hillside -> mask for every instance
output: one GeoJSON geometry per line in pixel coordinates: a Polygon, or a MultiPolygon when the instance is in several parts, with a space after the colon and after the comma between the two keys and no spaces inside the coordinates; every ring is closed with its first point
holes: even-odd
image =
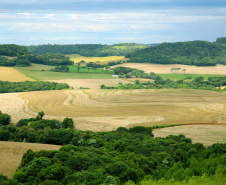
{"type": "Polygon", "coordinates": [[[26,47],[13,44],[3,44],[1,45],[0,46],[0,56],[7,56],[14,57],[20,55],[28,54],[28,49],[27,51],[26,47]]]}
{"type": "Polygon", "coordinates": [[[48,52],[51,53],[71,54],[77,54],[88,57],[96,57],[115,56],[123,56],[130,52],[131,52],[142,49],[143,48],[149,47],[149,46],[141,44],[130,44],[124,43],[122,44],[111,45],[93,44],[81,44],[61,45],[56,45],[58,44],[52,45],[48,44],[48,45],[28,46],[26,47],[30,53],[35,54],[43,54],[48,52]]]}
{"type": "Polygon", "coordinates": [[[200,66],[214,66],[217,64],[226,64],[226,55],[225,51],[226,47],[224,44],[212,43],[204,41],[190,41],[188,42],[166,43],[153,47],[149,47],[141,50],[130,53],[125,56],[126,58],[130,58],[129,62],[144,63],[169,64],[180,64],[200,66]]]}

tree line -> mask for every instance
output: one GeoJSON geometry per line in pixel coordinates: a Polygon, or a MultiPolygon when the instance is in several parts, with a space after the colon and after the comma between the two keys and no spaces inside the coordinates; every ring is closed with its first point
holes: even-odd
{"type": "Polygon", "coordinates": [[[216,43],[212,43],[204,41],[190,41],[188,42],[167,43],[163,43],[157,46],[145,48],[140,50],[129,53],[124,57],[131,59],[127,62],[144,63],[169,64],[180,64],[200,66],[214,66],[217,64],[226,64],[226,54],[225,52],[226,46],[221,44],[216,43]]]}
{"type": "Polygon", "coordinates": [[[0,81],[0,93],[4,93],[19,92],[37,91],[48,90],[54,90],[69,89],[70,87],[69,85],[65,83],[47,82],[42,81],[38,81],[30,82],[32,81],[18,82],[0,81]]]}
{"type": "Polygon", "coordinates": [[[119,45],[112,45],[92,44],[76,44],[58,45],[59,44],[50,45],[52,44],[33,46],[27,46],[28,51],[33,54],[39,54],[52,53],[71,54],[78,54],[84,56],[90,57],[94,57],[117,56],[123,56],[128,53],[139,49],[136,44],[129,44],[123,43],[119,45]],[[129,47],[121,48],[119,49],[115,48],[115,46],[131,46],[129,47]]]}
{"type": "Polygon", "coordinates": [[[24,55],[29,53],[26,47],[13,44],[1,44],[0,47],[0,56],[9,56],[13,57],[21,55],[24,55]]]}
{"type": "MultiPolygon", "coordinates": [[[[156,75],[158,76],[154,78],[156,80],[153,82],[150,81],[146,82],[141,82],[138,80],[135,81],[135,83],[128,83],[124,84],[120,82],[117,86],[109,86],[101,85],[101,89],[199,89],[217,91],[221,91],[221,87],[226,85],[226,77],[213,77],[207,78],[209,79],[205,81],[203,77],[198,77],[193,80],[188,79],[174,81],[169,79],[163,80],[160,76],[156,75]]],[[[226,87],[222,90],[225,91],[226,87]]]]}
{"type": "Polygon", "coordinates": [[[226,169],[226,144],[214,144],[206,149],[202,144],[198,143],[192,144],[192,140],[181,134],[177,136],[170,135],[165,138],[153,137],[152,129],[148,127],[137,126],[128,129],[124,127],[120,127],[114,131],[102,132],[72,130],[74,125],[72,118],[65,118],[63,122],[55,120],[43,120],[44,113],[40,112],[36,118],[25,119],[21,120],[15,125],[9,122],[2,121],[0,112],[0,140],[32,142],[65,145],[58,151],[44,151],[34,152],[30,149],[24,154],[20,164],[12,179],[0,174],[0,182],[5,185],[28,184],[40,184],[44,185],[53,184],[59,185],[66,184],[115,185],[132,185],[144,182],[152,182],[160,180],[167,182],[177,181],[179,183],[184,180],[187,181],[196,177],[208,178],[217,177],[225,177],[226,169]]]}

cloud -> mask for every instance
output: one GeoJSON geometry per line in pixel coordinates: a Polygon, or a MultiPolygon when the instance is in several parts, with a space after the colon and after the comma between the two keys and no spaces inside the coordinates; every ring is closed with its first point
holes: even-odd
{"type": "Polygon", "coordinates": [[[35,14],[29,13],[16,13],[19,15],[23,15],[28,16],[33,15],[35,14]]]}

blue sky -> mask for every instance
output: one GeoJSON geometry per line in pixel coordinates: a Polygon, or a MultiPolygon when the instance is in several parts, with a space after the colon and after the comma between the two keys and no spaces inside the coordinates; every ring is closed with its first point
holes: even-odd
{"type": "Polygon", "coordinates": [[[54,44],[87,44],[91,43],[110,44],[126,42],[131,42],[148,44],[152,43],[200,40],[204,40],[212,42],[218,37],[222,37],[226,36],[226,0],[138,0],[46,0],[0,0],[0,44],[18,44],[23,45],[54,44]]]}

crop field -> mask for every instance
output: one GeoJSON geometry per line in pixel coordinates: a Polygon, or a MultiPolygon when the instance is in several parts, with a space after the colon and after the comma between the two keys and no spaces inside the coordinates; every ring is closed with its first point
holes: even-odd
{"type": "Polygon", "coordinates": [[[15,172],[21,161],[22,157],[25,152],[30,149],[34,151],[47,150],[59,150],[61,146],[57,145],[40,144],[34,143],[25,143],[19,142],[21,143],[14,142],[0,141],[0,163],[1,165],[0,170],[0,174],[3,174],[9,176],[7,177],[12,177],[12,176],[15,172]]]}
{"type": "MultiPolygon", "coordinates": [[[[147,73],[153,72],[159,74],[172,74],[171,68],[180,68],[180,70],[175,70],[174,73],[180,74],[183,76],[186,76],[186,74],[200,74],[205,75],[203,74],[220,75],[226,75],[226,66],[222,65],[213,66],[201,67],[186,65],[173,64],[167,65],[158,64],[132,63],[124,63],[116,66],[121,66],[135,68],[145,71],[147,73]],[[185,75],[184,74],[183,69],[185,69],[185,75]]],[[[115,65],[114,67],[116,67],[115,65]]]]}
{"type": "Polygon", "coordinates": [[[34,79],[30,78],[25,75],[21,73],[17,70],[11,67],[0,67],[0,80],[3,81],[17,82],[30,81],[35,81],[34,79]]]}
{"type": "Polygon", "coordinates": [[[36,71],[24,69],[18,69],[20,72],[27,76],[37,80],[54,80],[71,79],[112,79],[112,74],[106,74],[98,73],[100,74],[92,73],[65,73],[61,72],[43,71],[40,70],[36,71]]]}
{"type": "Polygon", "coordinates": [[[187,125],[171,127],[156,129],[153,132],[156,138],[157,137],[165,137],[169,135],[177,135],[182,134],[189,138],[191,138],[193,143],[203,143],[205,147],[206,146],[209,146],[213,144],[218,142],[221,143],[225,143],[226,141],[226,125],[213,125],[209,124],[204,125],[198,124],[196,125],[187,125]]]}
{"type": "Polygon", "coordinates": [[[122,56],[115,56],[99,57],[88,57],[82,56],[78,54],[72,54],[68,55],[65,55],[70,57],[70,60],[74,61],[74,63],[77,63],[83,60],[84,61],[87,63],[90,62],[108,62],[118,60],[122,60],[126,57],[122,56]]]}
{"type": "Polygon", "coordinates": [[[130,83],[127,80],[118,78],[113,78],[115,79],[74,79],[58,80],[49,80],[47,81],[62,83],[66,83],[75,89],[77,89],[81,87],[85,88],[96,89],[100,89],[101,84],[102,85],[111,86],[117,86],[119,82],[124,83],[130,83]]]}
{"type": "Polygon", "coordinates": [[[83,130],[103,131],[114,130],[119,126],[130,127],[138,125],[145,126],[176,124],[192,124],[209,123],[213,124],[226,123],[226,94],[222,92],[207,91],[201,90],[163,90],[147,90],[143,89],[131,90],[99,90],[73,90],[26,92],[22,93],[2,94],[0,96],[0,103],[2,112],[12,115],[12,119],[15,123],[20,119],[24,118],[35,117],[39,111],[44,111],[46,115],[45,119],[57,119],[62,120],[66,117],[72,117],[74,121],[76,129],[83,130]]]}

